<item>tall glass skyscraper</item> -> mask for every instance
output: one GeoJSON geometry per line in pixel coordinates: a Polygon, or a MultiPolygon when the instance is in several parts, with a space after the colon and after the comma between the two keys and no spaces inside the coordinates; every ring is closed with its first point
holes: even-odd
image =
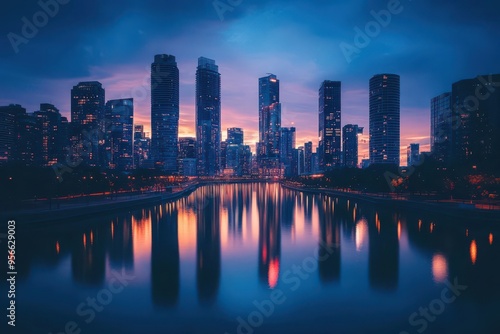
{"type": "Polygon", "coordinates": [[[105,98],[105,91],[100,82],[94,81],[88,82],[79,82],[71,91],[71,120],[73,144],[73,157],[78,162],[81,158],[85,164],[96,166],[103,164],[104,151],[104,147],[101,140],[104,136],[105,128],[104,118],[105,98]]]}
{"type": "Polygon", "coordinates": [[[106,142],[107,140],[106,149],[108,152],[108,165],[111,169],[126,170],[134,169],[133,148],[134,144],[133,137],[133,98],[128,99],[111,100],[106,103],[106,118],[110,124],[107,128],[106,142]]]}
{"type": "Polygon", "coordinates": [[[259,79],[259,128],[260,150],[258,158],[260,167],[268,170],[280,168],[280,153],[281,131],[281,105],[279,95],[279,81],[275,75],[271,74],[259,79]]]}
{"type": "Polygon", "coordinates": [[[459,126],[453,125],[453,142],[452,146],[453,162],[460,165],[481,170],[496,171],[500,170],[500,88],[500,74],[484,75],[471,79],[462,80],[455,83],[452,86],[451,102],[453,111],[453,115],[458,118],[452,122],[459,121],[459,126]]]}
{"type": "Polygon", "coordinates": [[[42,139],[41,143],[42,147],[42,164],[45,166],[51,166],[59,162],[63,162],[64,158],[64,149],[66,148],[68,135],[67,130],[67,119],[61,115],[58,109],[54,105],[46,103],[41,103],[39,111],[34,112],[34,115],[37,119],[42,139]]]}
{"type": "Polygon", "coordinates": [[[320,169],[324,171],[329,170],[333,168],[340,167],[341,161],[341,82],[326,80],[322,84],[319,90],[319,146],[318,150],[320,163],[320,169]]]}
{"type": "Polygon", "coordinates": [[[447,92],[435,97],[431,99],[431,135],[430,137],[431,151],[435,160],[446,165],[450,163],[452,153],[453,131],[453,119],[451,104],[451,93],[447,92]]]}
{"type": "Polygon", "coordinates": [[[215,61],[201,56],[198,60],[198,65],[196,75],[196,125],[198,172],[198,176],[216,176],[220,171],[220,157],[221,135],[221,77],[215,61]]]}
{"type": "Polygon", "coordinates": [[[284,126],[281,130],[281,162],[284,166],[285,170],[285,176],[292,176],[292,172],[293,154],[296,144],[296,128],[294,127],[288,128],[284,126]]]}
{"type": "Polygon", "coordinates": [[[348,124],[343,127],[343,162],[344,167],[355,168],[358,166],[358,134],[363,134],[364,128],[354,124],[348,124]]]}
{"type": "Polygon", "coordinates": [[[179,111],[179,72],[176,61],[175,56],[162,54],[155,56],[154,61],[151,65],[151,128],[152,132],[151,151],[156,167],[170,174],[177,173],[178,141],[179,111]]]}
{"type": "Polygon", "coordinates": [[[393,74],[378,74],[371,78],[369,84],[369,124],[370,140],[369,144],[370,164],[391,164],[400,165],[400,76],[393,74]]]}

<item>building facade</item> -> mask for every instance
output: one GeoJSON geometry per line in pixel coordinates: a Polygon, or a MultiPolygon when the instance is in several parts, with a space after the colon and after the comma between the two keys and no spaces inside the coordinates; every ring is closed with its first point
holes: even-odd
{"type": "Polygon", "coordinates": [[[411,143],[407,148],[407,165],[408,167],[416,165],[418,165],[420,161],[420,145],[417,143],[411,143]]]}
{"type": "Polygon", "coordinates": [[[274,73],[265,77],[259,78],[259,130],[260,148],[257,153],[259,166],[264,176],[279,176],[281,167],[280,161],[281,137],[281,108],[279,86],[279,81],[274,73]]]}
{"type": "Polygon", "coordinates": [[[451,103],[454,116],[460,120],[458,126],[451,125],[453,129],[452,142],[452,163],[464,167],[488,171],[500,171],[500,74],[493,75],[483,75],[475,78],[458,81],[452,85],[451,103]]]}
{"type": "Polygon", "coordinates": [[[105,115],[105,91],[100,82],[96,81],[81,82],[72,88],[71,93],[71,116],[72,160],[75,162],[79,161],[90,166],[99,166],[105,164],[105,156],[104,137],[106,132],[105,115]]]}
{"type": "Polygon", "coordinates": [[[219,174],[220,170],[221,121],[221,77],[215,61],[201,56],[198,60],[198,65],[196,73],[196,124],[198,171],[198,176],[215,176],[219,174]]]}
{"type": "Polygon", "coordinates": [[[343,134],[342,138],[343,146],[343,166],[350,168],[356,168],[358,165],[358,135],[363,134],[364,128],[354,124],[348,124],[343,127],[343,134]]]}
{"type": "Polygon", "coordinates": [[[151,65],[151,129],[152,133],[151,144],[151,151],[154,162],[156,168],[164,171],[169,174],[173,174],[177,173],[178,139],[179,113],[179,72],[175,56],[163,54],[155,56],[154,61],[151,65]]]}
{"type": "Polygon", "coordinates": [[[320,168],[324,171],[339,167],[341,163],[341,81],[335,81],[325,80],[322,84],[319,90],[319,152],[320,168]]]}
{"type": "Polygon", "coordinates": [[[380,74],[372,77],[369,83],[369,112],[370,140],[369,144],[370,164],[389,164],[400,165],[400,76],[393,74],[380,74]]]}
{"type": "Polygon", "coordinates": [[[457,125],[458,119],[453,117],[451,103],[451,92],[447,92],[435,97],[431,99],[431,134],[430,138],[431,150],[434,159],[442,164],[446,165],[450,164],[452,155],[453,132],[453,127],[457,125]]]}
{"type": "Polygon", "coordinates": [[[106,103],[105,114],[107,122],[110,126],[107,127],[106,136],[107,165],[110,169],[125,170],[130,170],[134,168],[134,128],[133,124],[134,114],[134,106],[132,97],[127,99],[123,99],[111,100],[106,103]]]}

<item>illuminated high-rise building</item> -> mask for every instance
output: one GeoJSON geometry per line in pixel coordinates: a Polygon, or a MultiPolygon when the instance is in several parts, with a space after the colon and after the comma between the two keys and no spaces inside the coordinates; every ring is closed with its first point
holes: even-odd
{"type": "Polygon", "coordinates": [[[175,56],[162,54],[155,56],[154,61],[151,65],[151,129],[152,133],[151,144],[151,153],[155,163],[155,167],[164,171],[169,174],[173,174],[177,173],[178,139],[179,115],[179,72],[175,56]]]}
{"type": "Polygon", "coordinates": [[[451,103],[453,112],[452,161],[454,165],[475,169],[496,172],[500,169],[500,74],[484,75],[475,78],[458,81],[452,85],[451,103]]]}
{"type": "Polygon", "coordinates": [[[322,84],[319,90],[319,146],[318,150],[319,156],[320,169],[324,171],[339,167],[341,163],[341,82],[326,80],[322,84]]]}
{"type": "Polygon", "coordinates": [[[431,135],[430,140],[432,156],[437,161],[442,164],[448,165],[450,163],[452,154],[453,132],[453,118],[451,104],[451,93],[447,92],[435,97],[431,99],[431,135]]]}
{"type": "Polygon", "coordinates": [[[265,175],[272,175],[276,176],[280,168],[281,130],[281,105],[279,95],[279,81],[275,75],[271,74],[259,79],[259,137],[260,145],[258,155],[259,166],[265,175]]]}
{"type": "Polygon", "coordinates": [[[216,176],[220,171],[220,157],[221,135],[221,77],[215,61],[201,56],[198,60],[198,65],[196,73],[196,126],[198,170],[198,175],[203,176],[216,176]]]}
{"type": "Polygon", "coordinates": [[[400,165],[400,76],[393,74],[380,74],[372,77],[369,83],[369,124],[370,140],[369,142],[370,164],[389,164],[400,165]]]}
{"type": "Polygon", "coordinates": [[[110,100],[106,104],[106,118],[110,125],[107,129],[106,141],[107,141],[106,149],[108,150],[108,167],[112,169],[129,170],[134,168],[134,157],[133,150],[134,146],[133,133],[133,113],[134,115],[133,98],[127,99],[110,100]]]}
{"type": "Polygon", "coordinates": [[[104,138],[106,125],[104,121],[105,97],[105,91],[100,82],[94,81],[88,82],[79,82],[71,91],[71,118],[73,145],[72,152],[78,155],[71,158],[78,160],[82,160],[82,162],[91,166],[98,166],[104,163],[105,150],[104,145],[104,138]]]}
{"type": "Polygon", "coordinates": [[[357,125],[349,124],[343,127],[343,165],[346,167],[354,168],[358,166],[358,135],[363,133],[364,128],[357,125]]]}

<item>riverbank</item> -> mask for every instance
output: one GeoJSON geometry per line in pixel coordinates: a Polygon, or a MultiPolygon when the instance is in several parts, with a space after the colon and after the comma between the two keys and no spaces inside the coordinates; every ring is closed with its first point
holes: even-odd
{"type": "Polygon", "coordinates": [[[473,204],[469,204],[450,202],[423,201],[411,200],[396,197],[385,197],[368,194],[353,192],[338,191],[324,188],[307,188],[289,184],[285,182],[280,182],[284,188],[306,193],[319,194],[348,199],[364,202],[390,209],[397,210],[405,210],[423,213],[430,213],[454,218],[484,222],[500,222],[500,210],[486,210],[476,208],[473,204]]]}
{"type": "Polygon", "coordinates": [[[94,199],[87,197],[62,200],[60,199],[51,201],[50,205],[46,204],[41,207],[24,210],[1,212],[0,217],[1,221],[15,220],[18,226],[29,226],[56,223],[64,221],[88,218],[111,213],[117,211],[129,210],[147,205],[154,205],[169,201],[172,201],[188,195],[201,185],[195,181],[176,191],[169,193],[164,193],[154,192],[142,194],[125,194],[117,196],[104,196],[94,199]]]}

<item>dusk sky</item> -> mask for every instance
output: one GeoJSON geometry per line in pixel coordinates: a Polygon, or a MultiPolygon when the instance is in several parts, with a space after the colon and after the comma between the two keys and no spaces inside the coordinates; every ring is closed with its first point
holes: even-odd
{"type": "Polygon", "coordinates": [[[310,1],[284,0],[220,0],[232,8],[219,15],[212,0],[191,0],[181,1],[159,0],[144,1],[64,0],[57,13],[32,37],[17,45],[17,53],[9,38],[9,32],[22,36],[23,16],[33,23],[33,15],[42,10],[36,0],[16,1],[3,1],[0,25],[0,105],[20,104],[32,113],[44,102],[53,103],[65,116],[70,117],[70,89],[80,81],[100,81],[106,91],[106,100],[133,97],[135,105],[135,123],[150,126],[150,99],[149,86],[150,66],[155,54],[165,53],[176,56],[180,73],[181,87],[180,136],[194,136],[195,102],[195,75],[198,57],[203,56],[216,60],[222,77],[222,126],[225,139],[227,127],[242,127],[245,132],[245,141],[254,150],[258,135],[258,78],[270,73],[276,74],[281,81],[282,126],[296,126],[298,147],[308,140],[318,145],[318,90],[323,79],[342,81],[342,125],[354,123],[365,127],[365,134],[361,137],[360,158],[368,158],[368,81],[376,73],[395,73],[401,76],[401,127],[402,165],[406,164],[406,146],[411,142],[421,143],[421,151],[429,151],[430,98],[450,90],[453,82],[478,75],[500,73],[500,3],[492,0],[465,1],[421,0],[402,0],[397,14],[392,15],[391,20],[348,62],[340,47],[341,42],[354,45],[355,27],[365,30],[366,24],[374,19],[370,12],[387,9],[390,1],[355,0],[351,1],[323,0],[310,1]]]}

